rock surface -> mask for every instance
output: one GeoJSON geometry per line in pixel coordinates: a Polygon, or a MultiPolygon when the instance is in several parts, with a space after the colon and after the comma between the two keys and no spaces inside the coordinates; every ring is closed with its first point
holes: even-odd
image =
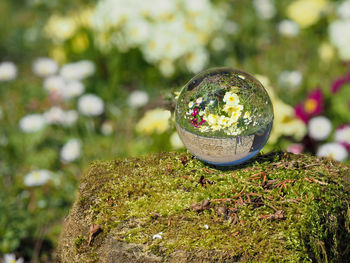
{"type": "Polygon", "coordinates": [[[278,152],[265,155],[260,155],[248,163],[229,169],[222,170],[204,164],[188,154],[166,153],[114,161],[92,163],[82,178],[78,195],[71,211],[66,220],[59,242],[56,256],[58,262],[258,262],[346,262],[350,255],[350,167],[330,160],[303,155],[296,155],[278,152]]]}

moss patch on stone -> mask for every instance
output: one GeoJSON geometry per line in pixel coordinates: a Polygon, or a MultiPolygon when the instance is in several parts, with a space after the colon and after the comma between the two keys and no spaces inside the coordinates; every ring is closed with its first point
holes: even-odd
{"type": "Polygon", "coordinates": [[[320,159],[305,155],[296,155],[278,152],[265,155],[260,155],[244,165],[223,170],[208,166],[194,158],[189,154],[165,153],[136,158],[112,161],[100,161],[91,164],[82,179],[78,196],[71,212],[66,221],[57,251],[57,262],[122,262],[127,259],[131,262],[278,262],[344,262],[350,255],[350,167],[327,159],[320,159]],[[89,229],[92,224],[98,224],[103,232],[92,236],[92,241],[89,245],[89,229]],[[152,238],[159,232],[162,238],[152,238]]]}

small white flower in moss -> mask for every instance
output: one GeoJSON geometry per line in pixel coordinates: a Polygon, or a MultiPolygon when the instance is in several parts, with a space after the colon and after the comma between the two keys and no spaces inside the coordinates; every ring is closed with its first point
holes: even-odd
{"type": "Polygon", "coordinates": [[[191,108],[194,106],[194,102],[192,101],[190,101],[188,105],[190,109],[191,108]]]}
{"type": "Polygon", "coordinates": [[[46,90],[50,93],[56,93],[60,95],[63,95],[63,92],[65,88],[66,84],[65,80],[62,77],[58,76],[49,76],[44,80],[44,84],[43,85],[45,90],[46,90]]]}
{"type": "Polygon", "coordinates": [[[244,80],[246,77],[243,75],[238,75],[239,78],[244,80]]]}
{"type": "Polygon", "coordinates": [[[308,133],[311,138],[317,140],[325,140],[330,134],[332,130],[332,126],[331,121],[327,118],[323,116],[318,116],[309,120],[308,125],[308,133]]]}
{"type": "Polygon", "coordinates": [[[62,148],[60,152],[60,158],[63,163],[69,163],[74,161],[78,159],[81,155],[81,142],[77,139],[70,139],[62,148]]]}
{"type": "Polygon", "coordinates": [[[198,99],[197,97],[196,104],[198,106],[203,102],[203,98],[202,97],[199,97],[198,99]]]}
{"type": "Polygon", "coordinates": [[[163,233],[161,232],[159,233],[158,233],[152,236],[154,237],[151,238],[156,239],[162,239],[162,237],[163,233]]]}
{"type": "Polygon", "coordinates": [[[40,170],[35,170],[28,173],[24,178],[24,184],[29,187],[36,186],[40,186],[46,183],[50,180],[52,176],[52,172],[48,170],[42,169],[40,170]]]}
{"type": "Polygon", "coordinates": [[[56,74],[56,73],[58,70],[58,64],[52,59],[44,57],[42,57],[37,59],[33,62],[32,69],[34,73],[35,74],[40,77],[45,77],[56,74]]]}
{"type": "Polygon", "coordinates": [[[206,223],[203,227],[206,229],[209,229],[209,227],[206,223]]]}
{"type": "Polygon", "coordinates": [[[30,114],[21,118],[19,122],[19,126],[22,131],[28,133],[33,133],[38,131],[44,128],[45,124],[45,118],[40,114],[30,114]]]}
{"type": "Polygon", "coordinates": [[[237,94],[232,92],[226,92],[224,96],[223,100],[227,105],[231,105],[234,106],[239,104],[239,98],[237,94]]]}
{"type": "Polygon", "coordinates": [[[5,254],[3,258],[3,262],[6,263],[23,263],[24,261],[24,259],[22,258],[18,258],[16,261],[16,257],[15,254],[5,254]]]}
{"type": "Polygon", "coordinates": [[[12,62],[3,62],[1,63],[0,64],[0,82],[3,81],[8,81],[13,80],[16,78],[17,74],[17,69],[16,65],[12,62]]]}
{"type": "Polygon", "coordinates": [[[103,100],[99,97],[93,94],[86,94],[79,98],[78,103],[78,109],[83,115],[90,116],[96,116],[101,115],[104,111],[104,104],[103,100]]]}
{"type": "Polygon", "coordinates": [[[320,146],[317,152],[317,156],[324,157],[328,157],[333,159],[337,161],[343,161],[349,156],[345,147],[338,143],[327,143],[325,144],[320,146]]]}
{"type": "Polygon", "coordinates": [[[128,99],[129,106],[132,108],[139,108],[147,104],[149,100],[149,96],[148,96],[147,92],[139,90],[136,90],[131,93],[128,99]]]}
{"type": "Polygon", "coordinates": [[[179,138],[179,134],[176,132],[174,132],[170,137],[170,142],[173,149],[180,149],[184,147],[184,146],[180,137],[179,138]]]}

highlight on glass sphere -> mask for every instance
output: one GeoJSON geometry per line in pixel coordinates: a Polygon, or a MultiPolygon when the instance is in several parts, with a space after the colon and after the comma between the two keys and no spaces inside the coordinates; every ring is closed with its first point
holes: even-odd
{"type": "Polygon", "coordinates": [[[176,127],[181,139],[188,150],[199,159],[207,163],[215,165],[228,166],[240,164],[254,157],[263,147],[266,143],[269,137],[273,122],[273,109],[272,104],[267,92],[259,81],[249,74],[239,70],[228,68],[213,68],[200,73],[190,80],[183,88],[178,99],[175,112],[176,127]]]}

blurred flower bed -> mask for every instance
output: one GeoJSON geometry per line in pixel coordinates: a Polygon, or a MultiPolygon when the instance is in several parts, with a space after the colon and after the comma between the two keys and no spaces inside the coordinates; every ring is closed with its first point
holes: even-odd
{"type": "Polygon", "coordinates": [[[0,4],[0,240],[0,253],[4,262],[51,262],[54,249],[63,219],[71,205],[80,175],[90,161],[173,150],[184,151],[183,146],[175,130],[172,113],[179,90],[194,74],[209,67],[226,66],[241,69],[256,76],[267,89],[274,105],[275,121],[270,139],[263,151],[286,150],[296,153],[304,152],[349,163],[350,132],[350,1],[310,0],[283,1],[263,0],[243,1],[205,0],[187,1],[139,0],[59,1],[37,0],[20,1],[2,0],[0,4]]]}

